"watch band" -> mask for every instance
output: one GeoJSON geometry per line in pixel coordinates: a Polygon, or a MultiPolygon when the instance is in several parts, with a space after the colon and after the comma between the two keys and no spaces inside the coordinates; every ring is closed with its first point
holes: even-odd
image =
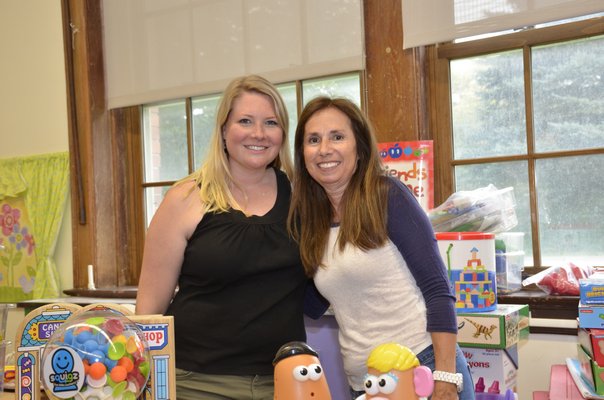
{"type": "Polygon", "coordinates": [[[463,375],[460,373],[453,373],[435,370],[433,373],[433,379],[436,381],[441,381],[451,383],[456,385],[458,393],[462,391],[463,387],[463,375]]]}

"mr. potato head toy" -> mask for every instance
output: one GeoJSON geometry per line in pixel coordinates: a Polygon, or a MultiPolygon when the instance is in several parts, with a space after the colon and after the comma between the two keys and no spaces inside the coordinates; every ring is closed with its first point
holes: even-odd
{"type": "Polygon", "coordinates": [[[277,352],[273,361],[274,371],[274,400],[331,400],[331,396],[325,375],[317,354],[309,345],[303,342],[295,341],[283,345],[277,352]]]}
{"type": "Polygon", "coordinates": [[[395,343],[386,343],[375,348],[370,354],[367,361],[368,373],[365,379],[365,395],[360,397],[356,400],[413,400],[424,399],[431,395],[434,387],[432,372],[428,367],[421,366],[418,359],[412,351],[406,347],[395,343]]]}

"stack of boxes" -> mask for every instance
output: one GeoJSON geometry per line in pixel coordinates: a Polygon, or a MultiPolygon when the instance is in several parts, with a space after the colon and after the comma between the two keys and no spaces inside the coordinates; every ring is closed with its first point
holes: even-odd
{"type": "Polygon", "coordinates": [[[582,378],[591,386],[592,391],[600,395],[604,395],[604,283],[604,273],[596,273],[588,278],[579,280],[580,298],[578,313],[578,358],[582,378]]]}
{"type": "Polygon", "coordinates": [[[458,342],[468,361],[474,382],[477,400],[483,394],[500,394],[503,399],[507,391],[517,392],[518,358],[518,343],[522,340],[528,338],[529,328],[529,310],[528,305],[498,304],[496,310],[487,312],[473,313],[457,312],[458,342]]]}
{"type": "Polygon", "coordinates": [[[517,391],[518,351],[517,344],[523,338],[528,337],[529,321],[529,305],[502,305],[497,303],[497,292],[507,293],[521,289],[521,272],[524,266],[523,233],[499,234],[498,239],[494,233],[474,232],[437,232],[436,237],[440,254],[446,267],[456,300],[455,305],[457,315],[458,341],[468,361],[475,386],[476,400],[506,400],[517,391]]]}

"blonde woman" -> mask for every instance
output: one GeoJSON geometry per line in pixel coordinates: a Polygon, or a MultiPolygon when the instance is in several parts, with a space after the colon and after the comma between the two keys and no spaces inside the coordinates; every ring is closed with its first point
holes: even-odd
{"type": "Polygon", "coordinates": [[[291,191],[290,181],[291,165],[287,136],[289,120],[283,100],[273,85],[259,76],[247,76],[233,80],[225,90],[217,114],[217,120],[207,160],[198,171],[174,185],[167,193],[150,224],[146,240],[136,308],[138,314],[165,314],[174,316],[176,341],[177,399],[273,399],[273,356],[282,344],[292,341],[306,341],[302,313],[304,289],[307,281],[301,265],[298,248],[288,235],[286,223],[291,191]]]}

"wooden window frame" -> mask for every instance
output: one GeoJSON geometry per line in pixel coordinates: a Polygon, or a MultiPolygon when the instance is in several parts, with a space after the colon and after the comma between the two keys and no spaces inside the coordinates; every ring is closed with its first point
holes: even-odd
{"type": "Polygon", "coordinates": [[[93,264],[96,286],[103,289],[90,295],[95,296],[107,292],[109,297],[115,292],[117,296],[132,296],[127,289],[136,286],[140,269],[144,231],[138,222],[142,214],[142,198],[134,183],[141,180],[140,156],[140,108],[132,107],[109,111],[106,106],[102,44],[102,1],[61,0],[67,88],[71,199],[72,209],[73,275],[74,289],[65,293],[86,295],[87,279],[87,265],[93,264]]]}
{"type": "MultiPolygon", "coordinates": [[[[74,288],[64,292],[76,295],[134,297],[141,265],[145,230],[142,187],[141,120],[141,107],[130,107],[108,111],[105,93],[102,41],[102,0],[61,0],[63,23],[67,89],[69,141],[71,168],[71,188],[73,259],[73,276],[74,288]],[[87,267],[94,264],[96,286],[101,289],[94,292],[87,291],[87,267]]],[[[379,141],[424,140],[433,139],[429,124],[427,86],[427,53],[425,47],[403,50],[402,18],[383,18],[384,15],[402,15],[401,0],[363,1],[363,15],[365,34],[366,67],[361,77],[362,87],[361,100],[374,126],[379,141]]]]}
{"type": "Polygon", "coordinates": [[[454,192],[454,166],[480,163],[527,160],[529,171],[529,195],[531,211],[531,224],[534,267],[525,268],[525,274],[531,275],[547,267],[542,264],[538,231],[539,223],[538,219],[535,174],[535,164],[538,159],[564,155],[573,156],[595,154],[604,154],[604,148],[596,149],[542,153],[534,153],[533,109],[532,105],[530,70],[525,67],[525,91],[527,143],[527,154],[502,157],[465,160],[453,160],[453,152],[449,62],[454,59],[476,56],[511,50],[522,50],[525,65],[530,65],[531,47],[541,45],[556,43],[598,35],[604,33],[604,17],[600,17],[561,25],[528,30],[469,42],[443,44],[429,47],[429,63],[431,110],[431,122],[435,129],[435,174],[439,177],[437,181],[439,197],[435,200],[437,205],[445,201],[447,196],[454,192]]]}

